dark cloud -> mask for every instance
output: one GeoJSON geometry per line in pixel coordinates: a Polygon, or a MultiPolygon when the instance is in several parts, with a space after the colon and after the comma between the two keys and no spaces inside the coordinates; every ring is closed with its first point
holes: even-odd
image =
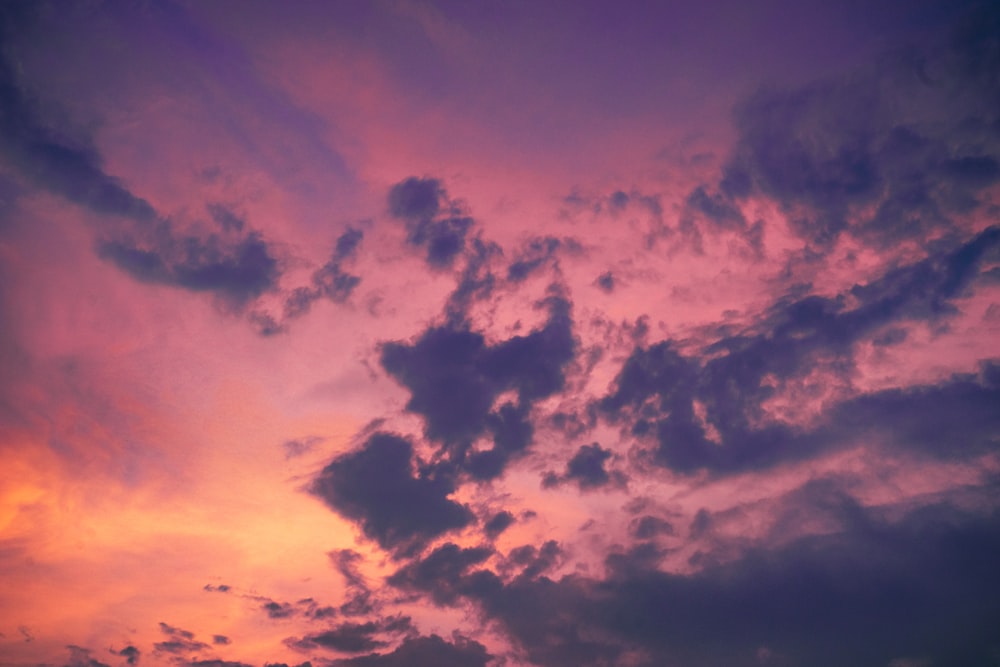
{"type": "Polygon", "coordinates": [[[466,236],[474,223],[473,219],[462,214],[460,205],[448,200],[446,191],[438,179],[411,177],[393,186],[388,193],[389,214],[406,221],[407,231],[407,243],[415,247],[425,248],[427,263],[435,268],[449,268],[465,247],[466,236]]]}
{"type": "Polygon", "coordinates": [[[128,665],[137,665],[139,661],[141,653],[139,649],[131,645],[130,645],[118,651],[111,650],[112,654],[117,655],[121,657],[125,657],[128,665]]]}
{"type": "Polygon", "coordinates": [[[421,220],[433,218],[440,210],[442,201],[446,199],[446,192],[438,179],[410,177],[392,187],[388,194],[389,211],[395,217],[407,220],[421,220]]]}
{"type": "Polygon", "coordinates": [[[501,475],[508,461],[522,453],[532,441],[534,429],[529,420],[528,408],[525,404],[518,405],[508,402],[486,416],[486,425],[493,438],[493,447],[489,450],[469,452],[464,467],[472,477],[482,480],[493,479],[501,475]]]}
{"type": "Polygon", "coordinates": [[[185,639],[193,639],[194,635],[192,632],[171,626],[163,622],[159,622],[159,627],[162,633],[165,634],[179,637],[185,639]]]}
{"type": "Polygon", "coordinates": [[[301,456],[313,450],[317,444],[323,442],[325,438],[318,436],[306,436],[306,437],[288,440],[282,443],[282,447],[285,451],[285,458],[289,459],[301,456]]]}
{"type": "Polygon", "coordinates": [[[227,661],[216,659],[209,660],[205,660],[191,661],[187,663],[188,667],[255,667],[245,663],[233,661],[227,661]]]}
{"type": "Polygon", "coordinates": [[[367,588],[363,577],[358,569],[357,565],[363,561],[363,556],[359,553],[351,549],[342,549],[333,551],[328,554],[335,567],[344,578],[346,583],[349,588],[367,588]]]}
{"type": "Polygon", "coordinates": [[[631,435],[657,442],[653,460],[683,473],[703,469],[730,471],[766,467],[791,458],[803,458],[850,440],[847,429],[871,435],[882,417],[904,429],[904,420],[917,430],[922,422],[927,428],[913,441],[942,452],[982,451],[988,438],[982,434],[992,426],[983,404],[992,399],[992,389],[985,387],[960,389],[963,379],[946,380],[939,389],[923,388],[892,395],[881,393],[855,399],[832,409],[828,416],[841,427],[825,426],[809,432],[766,420],[762,405],[778,391],[785,381],[800,377],[826,363],[831,374],[852,369],[852,345],[909,321],[938,321],[956,312],[951,302],[963,294],[978,275],[983,256],[1000,246],[1000,228],[992,227],[954,249],[935,248],[927,259],[894,269],[840,297],[807,296],[778,303],[764,318],[755,333],[726,336],[706,350],[707,361],[678,353],[669,341],[635,349],[621,369],[611,392],[595,404],[599,413],[628,425],[631,435]],[[964,391],[965,395],[948,403],[968,418],[945,439],[944,427],[930,429],[932,423],[948,424],[945,397],[964,391]],[[926,398],[941,394],[940,410],[929,404],[919,418],[905,412],[925,406],[926,398]],[[862,422],[850,416],[864,412],[870,421],[862,422]],[[699,404],[705,413],[700,417],[695,411],[699,404]],[[932,433],[938,444],[928,443],[932,433]]]}
{"type": "Polygon", "coordinates": [[[296,614],[296,610],[294,606],[288,603],[283,603],[271,600],[262,604],[261,608],[267,612],[269,618],[276,619],[290,618],[296,614]]]}
{"type": "Polygon", "coordinates": [[[206,584],[202,589],[208,592],[220,592],[225,593],[231,591],[231,586],[223,584],[216,586],[210,584],[206,584]]]}
{"type": "Polygon", "coordinates": [[[68,663],[64,667],[111,667],[106,663],[101,662],[90,656],[91,650],[73,645],[66,646],[70,653],[70,658],[68,663]]]}
{"type": "Polygon", "coordinates": [[[489,538],[494,539],[502,533],[515,522],[515,518],[511,512],[504,510],[495,514],[484,524],[483,528],[484,532],[489,538]]]}
{"type": "Polygon", "coordinates": [[[412,225],[407,239],[410,244],[419,247],[426,247],[426,260],[432,267],[441,268],[450,267],[458,255],[464,250],[466,236],[473,223],[472,218],[461,216],[454,216],[436,220],[421,220],[412,225]]]}
{"type": "Polygon", "coordinates": [[[367,652],[387,646],[389,637],[413,632],[413,626],[409,616],[396,616],[362,623],[344,622],[325,631],[308,635],[300,639],[291,639],[285,643],[298,650],[310,650],[318,647],[346,653],[356,653],[367,652]]]}
{"type": "Polygon", "coordinates": [[[374,654],[352,658],[335,660],[331,664],[337,667],[437,667],[444,665],[451,667],[484,667],[492,657],[483,645],[475,641],[455,636],[452,644],[433,634],[426,637],[407,638],[392,652],[384,654],[374,654]]]}
{"type": "Polygon", "coordinates": [[[448,324],[454,328],[462,327],[468,320],[468,309],[474,302],[486,300],[492,295],[497,284],[497,279],[491,268],[491,262],[502,255],[501,247],[495,243],[483,241],[478,236],[470,240],[466,255],[466,261],[455,289],[449,297],[445,307],[448,324]]]}
{"type": "Polygon", "coordinates": [[[548,572],[560,564],[565,555],[562,549],[555,540],[547,540],[540,549],[530,545],[525,545],[511,550],[501,568],[506,572],[515,572],[518,579],[534,579],[548,572]]]}
{"type": "Polygon", "coordinates": [[[515,258],[507,268],[507,280],[513,283],[522,282],[541,269],[550,264],[558,267],[557,257],[560,252],[565,253],[578,254],[582,252],[582,245],[573,238],[558,238],[550,236],[529,239],[520,250],[516,253],[515,258]]]}
{"type": "Polygon", "coordinates": [[[325,265],[314,274],[313,282],[320,295],[327,298],[335,303],[342,303],[346,301],[360,282],[360,277],[348,273],[342,270],[339,264],[331,262],[325,265]]]}
{"type": "Polygon", "coordinates": [[[168,285],[193,291],[214,293],[233,307],[242,307],[262,294],[275,288],[280,274],[278,263],[267,244],[254,232],[235,242],[226,241],[215,235],[204,237],[192,236],[175,236],[165,223],[151,241],[146,242],[130,237],[100,240],[97,250],[99,256],[142,282],[168,285]]]}
{"type": "Polygon", "coordinates": [[[295,640],[290,645],[300,650],[306,650],[318,647],[335,650],[345,653],[357,653],[369,651],[386,646],[387,643],[376,638],[378,627],[374,622],[360,623],[345,622],[329,630],[320,633],[309,635],[299,640],[295,640]]]}
{"type": "MultiPolygon", "coordinates": [[[[140,281],[168,285],[198,292],[211,292],[234,308],[239,308],[276,286],[281,271],[271,249],[254,231],[243,235],[244,221],[222,204],[208,204],[208,212],[227,236],[242,234],[239,238],[223,239],[214,234],[203,236],[178,232],[169,221],[163,219],[148,202],[132,193],[116,178],[104,172],[100,155],[87,139],[71,138],[69,133],[43,123],[39,103],[27,94],[7,60],[0,60],[0,146],[7,162],[35,185],[102,216],[112,216],[126,222],[126,230],[97,242],[97,254],[140,281]]],[[[0,13],[0,32],[28,29],[30,12],[10,9],[15,3],[6,3],[0,13]]]]}
{"type": "Polygon", "coordinates": [[[494,433],[494,446],[491,451],[470,456],[467,471],[482,480],[500,475],[507,460],[528,446],[532,428],[526,419],[530,403],[559,391],[564,385],[563,367],[572,358],[575,345],[572,335],[568,301],[552,296],[545,303],[549,310],[549,319],[543,327],[525,336],[517,336],[491,346],[486,344],[483,335],[465,328],[446,326],[429,329],[412,344],[387,343],[382,346],[381,362],[386,371],[411,391],[407,409],[424,417],[425,433],[429,439],[442,443],[450,450],[454,464],[465,465],[467,448],[488,429],[494,433]],[[518,404],[506,403],[494,413],[492,406],[500,394],[509,390],[517,391],[518,404]]]}
{"type": "Polygon", "coordinates": [[[297,287],[286,296],[284,307],[284,318],[291,319],[302,316],[309,312],[314,302],[322,297],[338,304],[345,303],[360,283],[361,278],[346,271],[341,264],[354,257],[363,238],[363,232],[349,227],[337,240],[331,259],[313,273],[310,285],[297,287]]]}
{"type": "Polygon", "coordinates": [[[829,243],[846,230],[881,245],[909,238],[924,239],[928,232],[950,226],[952,215],[963,214],[980,207],[979,192],[1000,180],[1000,104],[1000,82],[979,63],[995,63],[1000,31],[1000,10],[984,5],[961,21],[948,41],[912,45],[881,58],[876,65],[841,79],[828,79],[793,88],[763,88],[737,108],[736,119],[739,137],[734,155],[725,168],[719,198],[696,197],[694,204],[709,217],[733,219],[731,201],[759,192],[783,205],[796,231],[819,247],[829,243]]]}
{"type": "Polygon", "coordinates": [[[154,643],[154,650],[160,652],[175,654],[182,654],[200,651],[209,648],[208,644],[195,640],[187,639],[175,637],[169,640],[154,643]]]}
{"type": "Polygon", "coordinates": [[[901,449],[943,459],[966,459],[997,450],[1000,431],[1000,386],[990,373],[997,366],[987,364],[980,376],[956,375],[948,382],[932,385],[889,389],[860,396],[837,405],[830,416],[830,425],[819,432],[828,439],[847,440],[862,434],[882,440],[901,449]]]}
{"type": "Polygon", "coordinates": [[[628,655],[635,665],[757,665],[761,647],[791,664],[884,666],[899,658],[924,658],[936,665],[988,664],[998,647],[994,629],[1000,618],[1000,575],[993,565],[1000,554],[1000,515],[971,513],[946,505],[923,507],[892,522],[824,485],[810,485],[792,496],[802,512],[811,503],[838,518],[839,531],[799,538],[775,549],[750,548],[734,559],[708,564],[692,574],[663,573],[655,566],[663,554],[646,544],[608,557],[603,580],[571,575],[554,580],[540,574],[559,554],[553,547],[547,566],[531,547],[513,551],[509,560],[542,565],[506,582],[489,570],[469,568],[480,558],[460,557],[463,551],[452,545],[449,567],[428,568],[423,576],[403,576],[410,590],[422,590],[438,604],[453,604],[459,599],[474,601],[487,618],[500,623],[533,663],[555,667],[581,667],[620,663],[628,655]]]}
{"type": "Polygon", "coordinates": [[[597,277],[596,284],[601,290],[607,293],[610,293],[614,291],[616,285],[616,281],[612,272],[608,271],[597,277]]]}
{"type": "Polygon", "coordinates": [[[720,194],[709,194],[703,186],[697,186],[688,196],[685,203],[689,210],[711,221],[720,228],[742,230],[746,228],[747,223],[741,211],[734,204],[732,200],[720,194]]]}
{"type": "Polygon", "coordinates": [[[337,239],[333,256],[333,260],[342,260],[349,259],[354,257],[360,244],[363,239],[363,231],[349,226],[342,235],[337,239]]]}
{"type": "Polygon", "coordinates": [[[632,536],[639,540],[647,540],[652,539],[660,535],[670,535],[675,532],[671,523],[658,517],[650,515],[645,515],[632,520],[629,524],[629,531],[632,536]]]}
{"type": "MultiPolygon", "coordinates": [[[[87,139],[69,137],[69,133],[49,126],[43,121],[39,102],[29,94],[6,58],[0,58],[0,146],[4,161],[35,185],[101,215],[111,215],[142,223],[151,223],[157,219],[156,212],[148,202],[134,195],[117,179],[104,172],[100,156],[87,139]]],[[[24,9],[29,3],[6,2],[0,10],[0,42],[6,42],[6,35],[31,29],[33,10],[24,9]]]]}
{"type": "Polygon", "coordinates": [[[400,551],[407,551],[440,534],[464,527],[474,521],[470,509],[447,498],[456,489],[452,480],[434,470],[414,471],[413,448],[410,442],[398,436],[385,433],[375,433],[359,449],[340,456],[327,465],[314,482],[312,490],[332,508],[347,518],[358,521],[365,535],[375,540],[384,548],[400,551]]]}
{"type": "Polygon", "coordinates": [[[227,645],[231,643],[231,640],[227,636],[223,635],[213,635],[212,642],[215,645],[227,645]]]}
{"type": "Polygon", "coordinates": [[[231,231],[239,232],[243,231],[245,225],[245,221],[224,205],[216,203],[212,203],[205,206],[213,220],[226,232],[231,231]]]}
{"type": "Polygon", "coordinates": [[[350,549],[341,549],[328,554],[335,567],[344,578],[347,590],[348,600],[341,605],[340,610],[345,616],[359,616],[371,614],[375,609],[372,593],[359,570],[357,565],[364,559],[359,553],[350,549]]]}
{"type": "Polygon", "coordinates": [[[492,548],[482,547],[462,548],[451,542],[437,548],[424,558],[408,564],[386,579],[387,583],[395,587],[407,590],[429,591],[437,604],[448,604],[453,602],[461,591],[458,587],[462,580],[462,575],[471,567],[485,562],[493,553],[492,548]]]}
{"type": "Polygon", "coordinates": [[[610,450],[604,449],[597,442],[590,445],[582,445],[574,456],[568,461],[566,471],[561,475],[549,472],[543,479],[543,485],[547,488],[553,487],[563,482],[575,482],[581,490],[588,490],[607,486],[620,487],[624,486],[626,482],[625,476],[617,471],[609,471],[605,469],[605,462],[612,458],[613,454],[610,450]]]}

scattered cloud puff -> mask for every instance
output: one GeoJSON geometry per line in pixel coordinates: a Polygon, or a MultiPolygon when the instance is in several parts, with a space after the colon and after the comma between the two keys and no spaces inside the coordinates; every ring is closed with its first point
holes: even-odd
{"type": "Polygon", "coordinates": [[[527,418],[532,404],[561,390],[564,384],[563,367],[573,358],[575,343],[571,330],[570,303],[554,295],[540,304],[549,310],[549,318],[543,328],[488,346],[483,335],[463,327],[445,326],[429,328],[412,344],[392,342],[382,345],[381,363],[387,372],[409,389],[411,396],[406,409],[424,417],[424,436],[444,447],[453,465],[478,479],[492,479],[499,476],[510,459],[521,454],[530,443],[534,431],[527,418]],[[472,443],[487,431],[492,435],[493,446],[488,450],[470,451],[472,443]],[[494,410],[497,399],[508,390],[516,393],[517,401],[506,401],[494,410]]]}
{"type": "Polygon", "coordinates": [[[605,466],[606,462],[614,456],[612,451],[602,448],[597,442],[589,445],[582,445],[568,462],[564,473],[560,475],[553,472],[546,473],[543,479],[543,487],[552,488],[564,482],[573,482],[582,490],[590,490],[603,487],[616,488],[623,488],[626,483],[626,476],[618,471],[608,471],[605,466]]]}
{"type": "Polygon", "coordinates": [[[407,616],[394,616],[366,622],[358,622],[346,621],[322,631],[299,638],[289,638],[285,643],[296,650],[305,651],[320,648],[345,653],[363,653],[386,647],[390,644],[386,639],[401,635],[415,636],[411,618],[407,616]]]}
{"type": "Polygon", "coordinates": [[[473,521],[473,515],[467,507],[448,498],[455,490],[455,480],[440,471],[429,467],[415,468],[413,445],[403,437],[388,433],[375,433],[358,449],[338,457],[325,467],[313,484],[313,492],[344,516],[358,521],[364,534],[385,548],[406,553],[418,548],[428,540],[449,531],[465,527],[473,521]]]}
{"type": "Polygon", "coordinates": [[[450,201],[442,184],[437,179],[411,177],[391,187],[388,196],[389,212],[394,217],[405,221],[407,226],[407,243],[416,248],[425,249],[428,266],[440,269],[451,267],[455,260],[465,248],[466,236],[473,225],[472,218],[462,213],[462,207],[456,202],[450,201]]]}

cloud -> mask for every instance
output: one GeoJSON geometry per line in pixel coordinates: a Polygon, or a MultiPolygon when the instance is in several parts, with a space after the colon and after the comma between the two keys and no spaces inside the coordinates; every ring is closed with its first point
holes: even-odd
{"type": "Polygon", "coordinates": [[[610,293],[614,291],[617,282],[612,272],[608,271],[599,275],[595,282],[596,286],[606,293],[610,293]]]}
{"type": "MultiPolygon", "coordinates": [[[[734,559],[708,564],[692,574],[672,574],[656,568],[662,553],[644,544],[606,558],[607,577],[593,579],[576,573],[553,580],[535,570],[506,581],[487,569],[469,570],[481,561],[452,544],[447,567],[425,568],[421,577],[412,575],[419,566],[406,567],[398,578],[412,590],[424,590],[437,604],[453,604],[460,600],[474,601],[489,620],[499,622],[533,662],[554,667],[580,667],[615,664],[628,656],[638,665],[681,664],[692,665],[755,664],[760,646],[799,665],[884,665],[898,655],[930,655],[936,664],[982,664],[997,647],[993,629],[999,616],[1000,577],[992,565],[1000,554],[1000,517],[995,512],[980,514],[941,504],[916,509],[893,521],[839,493],[832,495],[814,485],[790,497],[805,510],[813,503],[838,516],[840,529],[832,533],[802,537],[776,548],[749,548],[734,559]]],[[[531,547],[511,556],[530,560],[531,547]]]]}
{"type": "Polygon", "coordinates": [[[127,665],[134,665],[138,664],[141,653],[135,646],[130,645],[118,651],[111,649],[111,653],[126,658],[127,665]]]}
{"type": "Polygon", "coordinates": [[[905,451],[920,453],[944,460],[969,459],[998,449],[997,435],[1000,431],[1000,414],[996,407],[1000,399],[1000,387],[996,375],[997,363],[985,363],[981,375],[957,375],[940,384],[889,389],[860,396],[837,405],[830,416],[830,424],[820,433],[827,438],[848,441],[861,435],[873,436],[905,451]]]}
{"type": "Polygon", "coordinates": [[[267,612],[269,618],[276,619],[290,618],[296,614],[296,610],[294,606],[288,603],[282,603],[270,600],[262,604],[261,608],[267,612]]]}
{"type": "MultiPolygon", "coordinates": [[[[21,176],[39,187],[101,215],[117,216],[145,224],[157,220],[156,212],[147,201],[134,195],[117,179],[104,172],[100,156],[87,140],[71,137],[43,122],[39,102],[28,95],[10,62],[0,57],[0,146],[6,162],[16,169],[21,176]]],[[[32,30],[36,10],[27,3],[5,3],[0,12],[0,35],[32,30]]]]}
{"type": "Polygon", "coordinates": [[[159,624],[160,631],[165,634],[178,636],[187,639],[193,639],[194,635],[192,632],[171,626],[161,621],[159,624]]]}
{"type": "Polygon", "coordinates": [[[473,515],[468,508],[447,498],[455,489],[452,479],[433,470],[413,470],[413,446],[408,440],[393,434],[375,433],[359,449],[340,456],[327,465],[313,483],[312,490],[333,509],[347,518],[358,521],[365,535],[387,549],[406,552],[416,548],[427,540],[452,530],[463,528],[473,522],[473,515]]]}
{"type": "Polygon", "coordinates": [[[206,209],[215,222],[221,227],[224,232],[234,231],[239,232],[243,230],[245,225],[245,221],[224,205],[216,203],[211,203],[206,205],[206,209]]]}
{"type": "Polygon", "coordinates": [[[309,635],[301,639],[293,641],[290,645],[297,649],[304,650],[320,647],[346,653],[358,653],[368,651],[386,646],[386,642],[378,640],[375,636],[379,629],[375,622],[359,623],[345,622],[329,630],[320,633],[309,635]]]}
{"type": "Polygon", "coordinates": [[[438,214],[442,201],[446,200],[447,196],[442,184],[437,179],[410,177],[392,186],[388,194],[389,212],[395,217],[407,220],[419,220],[432,218],[438,214]]]}
{"type": "Polygon", "coordinates": [[[675,532],[671,523],[661,518],[650,515],[645,515],[632,520],[629,524],[629,531],[632,536],[638,540],[649,540],[661,535],[671,535],[675,532]]]}
{"type": "Polygon", "coordinates": [[[361,278],[346,271],[342,265],[354,257],[363,238],[363,231],[350,227],[337,238],[331,258],[321,267],[314,272],[311,278],[311,285],[297,287],[286,296],[284,307],[284,318],[289,319],[300,317],[308,313],[315,301],[321,298],[325,298],[336,304],[341,304],[346,302],[361,282],[361,278]]]}
{"type": "Polygon", "coordinates": [[[165,225],[151,242],[142,242],[134,238],[106,239],[98,243],[98,255],[140,281],[183,288],[192,291],[214,293],[234,308],[241,308],[266,292],[275,288],[281,271],[269,247],[256,233],[251,233],[236,241],[226,241],[215,235],[200,237],[194,235],[177,237],[165,225]]]}
{"type": "Polygon", "coordinates": [[[467,249],[465,265],[461,272],[455,289],[449,297],[445,307],[448,325],[458,328],[468,323],[468,309],[473,303],[490,299],[499,281],[491,268],[492,263],[503,254],[500,246],[492,242],[484,241],[477,236],[471,239],[467,249]]]}
{"type": "Polygon", "coordinates": [[[356,254],[364,235],[362,231],[353,227],[349,227],[337,239],[333,255],[333,259],[339,261],[353,258],[356,254]]]}
{"type": "MultiPolygon", "coordinates": [[[[726,336],[704,350],[705,359],[683,355],[668,341],[637,347],[625,362],[610,392],[594,404],[597,411],[613,422],[627,424],[631,435],[656,441],[653,461],[684,473],[699,470],[734,471],[769,467],[785,460],[808,457],[849,440],[846,430],[827,426],[809,432],[767,419],[762,406],[785,382],[816,369],[821,360],[835,359],[844,368],[850,368],[853,345],[891,326],[910,321],[938,321],[956,312],[952,303],[977,279],[983,257],[1000,246],[1000,228],[990,227],[957,248],[936,248],[926,259],[891,270],[867,284],[858,284],[839,297],[807,296],[778,303],[762,319],[755,332],[726,336]]],[[[867,410],[871,419],[904,420],[905,411],[924,405],[923,396],[940,394],[941,398],[964,390],[950,384],[964,382],[957,379],[938,389],[928,388],[895,394],[872,394],[830,409],[829,418],[840,416],[859,429],[864,425],[848,417],[852,409],[867,410]]],[[[969,419],[946,439],[939,428],[914,439],[940,451],[982,451],[983,433],[972,431],[975,424],[993,425],[981,411],[980,402],[992,399],[992,388],[968,388],[961,407],[969,419]],[[934,445],[926,442],[931,432],[944,439],[934,445]],[[945,446],[944,441],[962,440],[962,445],[945,446]]],[[[928,404],[922,417],[928,425],[935,419],[945,422],[950,418],[928,404]]]]}
{"type": "Polygon", "coordinates": [[[372,597],[372,593],[357,566],[363,559],[362,554],[350,549],[340,549],[329,553],[328,555],[337,570],[345,579],[347,599],[340,607],[340,612],[347,616],[359,616],[371,614],[377,606],[372,597]]]}
{"type": "Polygon", "coordinates": [[[484,532],[489,538],[494,539],[502,533],[516,521],[512,513],[506,510],[502,510],[494,515],[484,524],[483,528],[484,532]]]}
{"type": "Polygon", "coordinates": [[[167,653],[176,655],[200,651],[209,648],[208,645],[195,639],[195,635],[190,631],[181,629],[160,621],[159,626],[162,633],[169,636],[168,640],[154,643],[154,650],[158,652],[167,653]]]}
{"type": "Polygon", "coordinates": [[[529,238],[517,253],[507,269],[507,280],[514,284],[522,282],[535,273],[550,263],[558,269],[557,255],[561,252],[573,254],[579,254],[583,252],[581,244],[576,240],[571,238],[560,238],[549,236],[529,238]]]}
{"type": "Polygon", "coordinates": [[[464,573],[472,566],[481,564],[491,557],[493,549],[485,547],[474,547],[462,548],[450,542],[435,549],[423,559],[410,562],[385,580],[389,585],[406,590],[429,591],[437,604],[451,604],[461,592],[460,585],[464,573]]]}
{"type": "Polygon", "coordinates": [[[418,247],[425,246],[427,251],[426,260],[432,267],[443,268],[450,267],[456,258],[464,249],[466,236],[474,221],[468,217],[457,216],[436,220],[421,220],[413,225],[408,236],[408,243],[418,247]]]}
{"type": "Polygon", "coordinates": [[[452,639],[454,643],[446,641],[434,634],[426,637],[407,638],[392,652],[384,654],[374,654],[345,659],[334,660],[331,664],[337,667],[437,667],[442,664],[451,667],[484,667],[492,657],[483,645],[473,640],[456,637],[452,639]]]}
{"type": "Polygon", "coordinates": [[[795,230],[804,238],[820,247],[829,244],[845,231],[882,246],[925,236],[953,225],[952,217],[980,208],[979,192],[1000,180],[1000,139],[993,129],[1000,118],[996,103],[1000,98],[1000,81],[985,72],[996,62],[996,35],[1000,30],[1000,11],[983,6],[960,21],[947,41],[920,43],[882,57],[875,65],[843,78],[831,78],[794,87],[761,89],[736,108],[738,142],[720,185],[723,194],[709,200],[699,196],[693,203],[711,218],[736,221],[730,202],[760,193],[783,205],[795,230]]]}
{"type": "Polygon", "coordinates": [[[110,667],[110,666],[91,657],[91,650],[73,645],[66,646],[70,653],[70,658],[68,663],[64,667],[110,667]]]}
{"type": "MultiPolygon", "coordinates": [[[[112,216],[125,223],[124,229],[108,224],[97,244],[97,255],[140,281],[177,287],[192,291],[213,293],[232,308],[239,309],[265,292],[275,288],[281,272],[272,250],[257,232],[243,233],[244,221],[223,205],[215,203],[207,206],[208,213],[222,228],[223,236],[189,234],[177,231],[171,221],[165,219],[144,199],[133,194],[120,180],[104,172],[100,154],[87,138],[71,138],[69,132],[49,126],[42,121],[38,102],[28,98],[7,60],[0,60],[0,142],[8,162],[22,176],[37,186],[102,216],[112,216]]],[[[0,31],[23,30],[29,26],[31,13],[7,6],[0,15],[0,31]]]]}
{"type": "Polygon", "coordinates": [[[564,482],[575,482],[581,490],[589,490],[609,486],[619,488],[625,486],[626,478],[622,473],[617,471],[609,471],[605,469],[605,462],[612,458],[613,454],[610,450],[604,449],[597,442],[589,445],[582,445],[571,459],[567,463],[566,471],[561,475],[550,472],[543,479],[543,486],[550,488],[564,482]]]}
{"type": "Polygon", "coordinates": [[[525,449],[530,442],[532,429],[526,417],[531,404],[562,389],[564,383],[563,368],[572,358],[575,347],[569,315],[569,303],[560,297],[551,297],[544,302],[549,311],[549,318],[545,325],[525,336],[518,336],[487,346],[483,334],[449,325],[428,329],[412,344],[393,342],[382,345],[381,362],[384,369],[410,390],[411,396],[406,409],[423,417],[426,438],[443,444],[452,454],[452,461],[481,480],[498,476],[509,459],[525,449]],[[488,429],[494,434],[492,449],[466,457],[469,445],[488,429]],[[506,403],[494,412],[493,405],[501,393],[510,390],[517,392],[517,403],[506,403]]]}
{"type": "Polygon", "coordinates": [[[690,193],[685,201],[686,206],[690,211],[708,219],[720,228],[742,230],[746,228],[747,223],[742,213],[731,200],[720,194],[709,194],[703,186],[698,186],[690,193]]]}
{"type": "Polygon", "coordinates": [[[355,653],[368,652],[388,645],[388,641],[380,639],[380,635],[395,635],[413,633],[413,627],[409,616],[394,616],[364,623],[344,622],[325,631],[308,635],[300,639],[292,638],[285,642],[290,646],[298,650],[310,650],[318,647],[345,653],[355,653]]]}
{"type": "Polygon", "coordinates": [[[392,186],[387,196],[390,215],[407,222],[407,243],[415,247],[426,249],[426,262],[433,268],[449,268],[464,249],[466,236],[474,223],[473,219],[462,213],[462,209],[457,203],[449,201],[445,189],[438,179],[411,177],[392,186]]]}
{"type": "Polygon", "coordinates": [[[301,456],[313,450],[317,445],[326,439],[322,437],[313,435],[295,439],[288,440],[282,443],[282,447],[285,451],[285,458],[290,459],[301,456]]]}

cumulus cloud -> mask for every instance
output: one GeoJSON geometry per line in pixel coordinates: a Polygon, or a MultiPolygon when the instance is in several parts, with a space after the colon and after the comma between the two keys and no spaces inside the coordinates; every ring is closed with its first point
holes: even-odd
{"type": "Polygon", "coordinates": [[[345,517],[358,521],[365,535],[376,541],[384,548],[406,552],[441,534],[464,527],[474,521],[470,509],[448,498],[456,487],[453,480],[433,469],[415,470],[412,444],[404,438],[389,433],[375,433],[358,449],[338,457],[325,467],[313,483],[313,492],[345,517]]]}
{"type": "Polygon", "coordinates": [[[543,328],[488,346],[483,335],[465,328],[445,326],[428,329],[412,344],[393,342],[382,345],[381,362],[386,371],[409,389],[411,396],[406,409],[423,416],[425,437],[441,444],[451,452],[453,461],[478,479],[491,479],[501,474],[506,463],[529,445],[533,430],[527,415],[533,402],[558,392],[564,384],[563,368],[573,357],[575,347],[569,315],[569,302],[552,296],[545,303],[550,317],[543,328]],[[487,451],[469,453],[468,449],[474,440],[488,430],[493,433],[493,447],[487,451]],[[506,402],[494,411],[493,406],[500,394],[511,390],[517,393],[517,402],[506,402]]]}
{"type": "Polygon", "coordinates": [[[564,473],[560,475],[552,472],[546,474],[543,479],[543,487],[554,487],[563,482],[575,482],[581,490],[589,490],[604,487],[623,487],[626,482],[626,477],[620,471],[608,471],[605,467],[605,463],[614,456],[612,451],[602,448],[597,442],[589,445],[582,445],[568,462],[564,473]]]}
{"type": "Polygon", "coordinates": [[[473,225],[472,218],[462,214],[461,208],[457,203],[449,201],[445,189],[437,179],[411,177],[394,185],[388,193],[389,212],[393,216],[407,222],[407,244],[426,250],[426,262],[433,268],[446,268],[451,266],[456,258],[465,248],[466,236],[473,225]]]}

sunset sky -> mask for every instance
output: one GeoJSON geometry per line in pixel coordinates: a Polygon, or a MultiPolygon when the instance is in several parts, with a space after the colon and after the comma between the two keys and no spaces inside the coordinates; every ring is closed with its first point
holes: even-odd
{"type": "Polygon", "coordinates": [[[996,4],[950,0],[458,1],[429,0],[38,2],[1,1],[0,6],[0,666],[348,667],[974,667],[1000,664],[1000,13],[996,4]]]}

